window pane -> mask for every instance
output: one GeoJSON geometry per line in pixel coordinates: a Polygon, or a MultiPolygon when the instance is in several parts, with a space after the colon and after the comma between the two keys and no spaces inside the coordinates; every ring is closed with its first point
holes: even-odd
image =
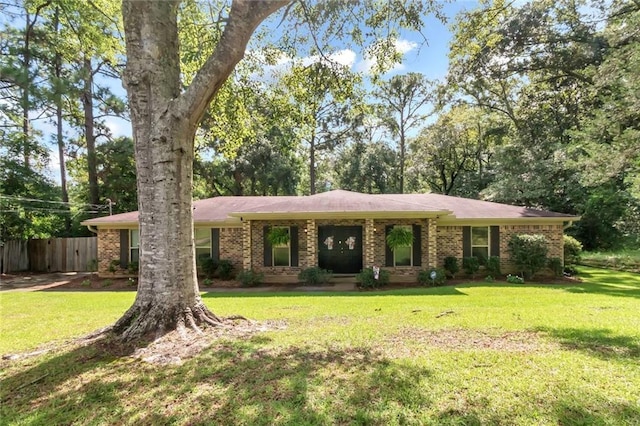
{"type": "Polygon", "coordinates": [[[289,266],[289,247],[273,247],[273,266],[289,266]]]}
{"type": "Polygon", "coordinates": [[[473,256],[477,257],[481,265],[485,265],[488,258],[488,248],[486,247],[473,247],[472,250],[472,256],[473,256]]]}
{"type": "Polygon", "coordinates": [[[131,249],[131,252],[130,257],[131,257],[130,261],[133,262],[139,262],[139,249],[131,249]]]}
{"type": "Polygon", "coordinates": [[[201,259],[205,258],[209,258],[211,256],[210,249],[211,248],[196,248],[196,260],[198,264],[200,263],[201,259]]]}
{"type": "Polygon", "coordinates": [[[210,228],[196,228],[194,233],[195,245],[197,247],[211,247],[211,232],[210,228]]]}
{"type": "Polygon", "coordinates": [[[130,231],[130,247],[139,247],[139,230],[137,229],[130,231]]]}
{"type": "Polygon", "coordinates": [[[489,231],[488,227],[472,227],[472,245],[484,246],[488,246],[489,242],[489,231]]]}
{"type": "Polygon", "coordinates": [[[412,247],[410,245],[405,247],[398,247],[394,250],[395,262],[395,266],[411,266],[412,247]]]}

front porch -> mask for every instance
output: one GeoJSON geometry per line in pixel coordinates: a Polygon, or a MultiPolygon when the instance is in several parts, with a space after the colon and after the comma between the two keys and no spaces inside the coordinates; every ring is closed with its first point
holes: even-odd
{"type": "Polygon", "coordinates": [[[304,268],[319,267],[341,274],[341,280],[355,280],[355,275],[365,268],[376,266],[391,272],[392,282],[413,282],[421,269],[435,267],[437,261],[436,218],[406,219],[372,218],[336,219],[321,219],[293,220],[243,220],[242,225],[243,268],[264,274],[266,283],[297,283],[297,276],[304,268]],[[414,241],[401,265],[388,247],[385,240],[387,232],[394,226],[410,226],[414,233],[414,241]],[[290,241],[288,248],[290,251],[289,264],[277,263],[281,260],[268,241],[267,234],[272,227],[284,227],[289,229],[290,241]]]}

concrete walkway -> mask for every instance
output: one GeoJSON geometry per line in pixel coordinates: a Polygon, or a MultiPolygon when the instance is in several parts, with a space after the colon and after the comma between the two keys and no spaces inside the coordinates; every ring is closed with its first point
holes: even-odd
{"type": "MultiPolygon", "coordinates": [[[[35,291],[50,289],[64,285],[77,278],[91,275],[91,272],[70,272],[66,273],[31,274],[15,275],[0,275],[0,292],[35,291]]],[[[272,285],[248,288],[242,287],[200,287],[200,292],[211,293],[243,293],[276,292],[292,291],[299,292],[345,292],[358,290],[355,283],[336,282],[336,283],[319,286],[287,285],[272,285]]],[[[87,289],[81,291],[97,291],[95,290],[87,289]]]]}
{"type": "Polygon", "coordinates": [[[0,291],[35,291],[53,288],[69,283],[70,281],[79,277],[91,275],[91,272],[70,272],[66,273],[31,274],[27,275],[0,275],[0,291]]]}

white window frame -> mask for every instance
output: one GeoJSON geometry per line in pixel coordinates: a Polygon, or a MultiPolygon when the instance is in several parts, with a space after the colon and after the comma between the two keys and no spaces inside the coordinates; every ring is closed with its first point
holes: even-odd
{"type": "MultiPolygon", "coordinates": [[[[413,243],[408,246],[401,246],[404,247],[409,247],[410,255],[410,264],[408,265],[397,265],[396,258],[396,250],[393,250],[393,263],[394,267],[411,267],[414,265],[413,252],[413,243]]],[[[408,228],[411,233],[413,234],[413,226],[409,225],[394,225],[394,229],[396,227],[408,228]]]]}
{"type": "Polygon", "coordinates": [[[194,227],[194,250],[196,253],[196,262],[199,258],[199,256],[197,256],[197,252],[198,248],[208,248],[209,257],[212,257],[212,246],[213,246],[212,242],[211,233],[212,233],[211,228],[198,227],[194,227]],[[197,241],[196,234],[197,230],[207,230],[209,234],[208,233],[209,242],[208,246],[198,246],[196,242],[197,241]]]}
{"type": "Polygon", "coordinates": [[[477,247],[482,248],[486,247],[487,249],[487,260],[491,257],[491,226],[472,226],[470,229],[470,240],[471,254],[473,257],[473,249],[477,247]],[[487,230],[487,244],[485,245],[474,244],[473,231],[474,228],[483,228],[487,230]]]}
{"type": "Polygon", "coordinates": [[[140,232],[139,228],[135,229],[130,229],[129,232],[129,249],[128,251],[129,263],[135,262],[139,262],[140,256],[140,232]],[[137,260],[133,260],[132,251],[137,249],[138,253],[138,258],[137,260]],[[134,232],[136,235],[137,233],[137,242],[138,242],[137,246],[132,245],[134,232]]]}
{"type": "Polygon", "coordinates": [[[285,246],[284,244],[280,245],[272,245],[272,260],[272,267],[291,267],[291,226],[273,226],[273,228],[283,228],[288,230],[289,237],[289,241],[285,246]],[[288,261],[287,265],[276,265],[275,262],[276,258],[275,254],[275,250],[287,247],[288,261]]]}

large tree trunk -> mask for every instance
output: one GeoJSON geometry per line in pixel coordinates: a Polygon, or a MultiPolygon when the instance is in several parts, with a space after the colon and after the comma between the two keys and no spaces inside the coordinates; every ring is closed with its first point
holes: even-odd
{"type": "Polygon", "coordinates": [[[140,233],[140,272],[137,296],[134,304],[114,326],[114,331],[127,340],[158,336],[174,329],[188,327],[198,330],[198,324],[218,325],[221,321],[204,306],[199,294],[196,276],[192,213],[192,180],[195,130],[211,100],[243,55],[249,38],[259,23],[286,2],[234,0],[224,32],[213,54],[208,59],[187,90],[181,93],[177,16],[178,0],[153,1],[123,0],[123,13],[126,39],[127,63],[124,80],[128,94],[135,142],[140,233]]]}

